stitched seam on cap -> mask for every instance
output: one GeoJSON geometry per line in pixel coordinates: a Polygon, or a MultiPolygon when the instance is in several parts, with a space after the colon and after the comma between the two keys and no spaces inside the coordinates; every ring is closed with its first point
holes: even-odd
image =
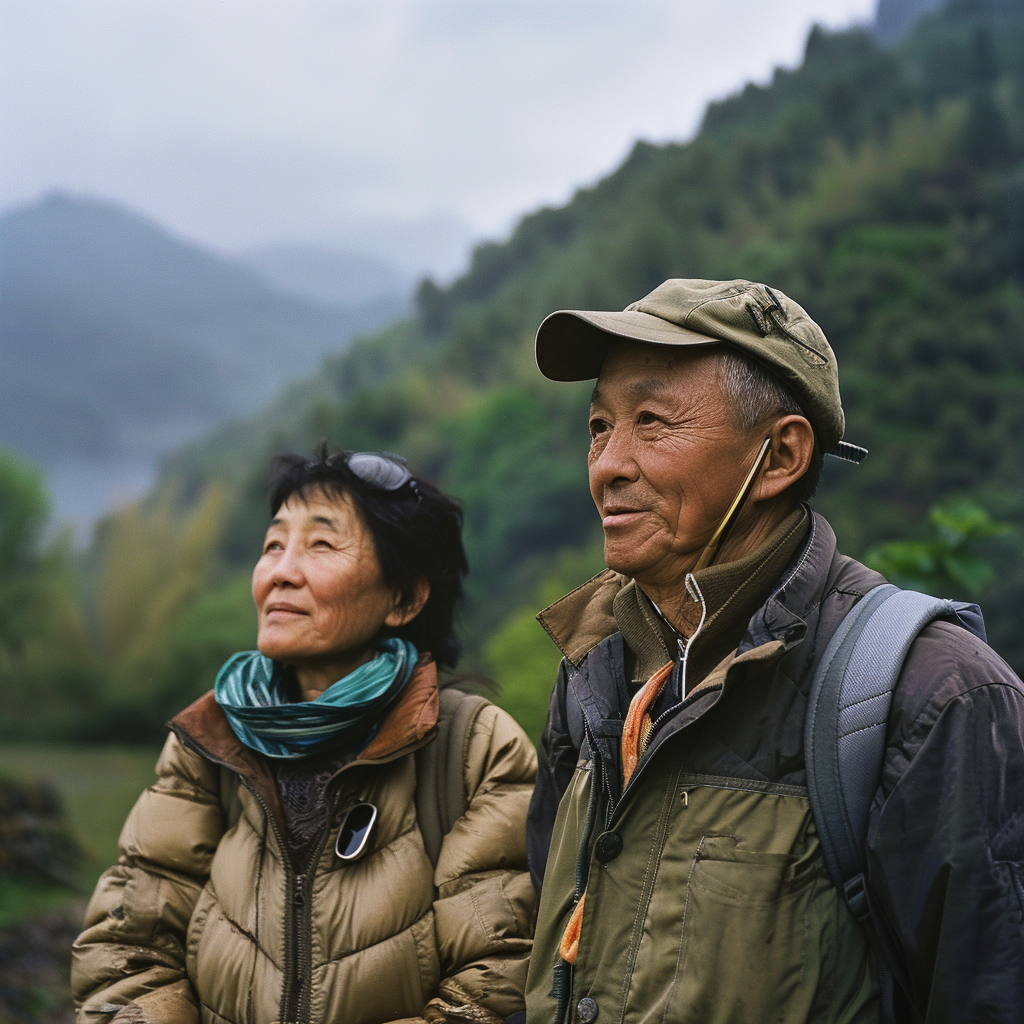
{"type": "Polygon", "coordinates": [[[712,298],[710,297],[693,306],[684,318],[683,325],[695,313],[704,306],[710,303],[740,295],[757,285],[749,284],[743,287],[739,287],[734,290],[712,298]]]}

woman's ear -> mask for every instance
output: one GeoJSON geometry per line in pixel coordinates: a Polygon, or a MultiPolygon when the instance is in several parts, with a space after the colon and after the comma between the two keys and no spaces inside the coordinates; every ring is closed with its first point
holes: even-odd
{"type": "Polygon", "coordinates": [[[396,595],[394,607],[385,620],[384,625],[393,628],[398,628],[410,622],[420,613],[430,596],[430,584],[426,577],[418,577],[415,581],[413,591],[408,600],[402,603],[400,595],[396,595]]]}
{"type": "Polygon", "coordinates": [[[766,467],[761,474],[751,498],[755,501],[765,501],[777,497],[807,473],[811,465],[814,448],[814,434],[810,422],[803,416],[792,414],[780,418],[773,427],[771,433],[771,443],[766,467]]]}

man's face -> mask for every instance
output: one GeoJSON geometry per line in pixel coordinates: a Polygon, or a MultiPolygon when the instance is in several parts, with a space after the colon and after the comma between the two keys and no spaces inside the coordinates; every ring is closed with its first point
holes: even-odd
{"type": "Polygon", "coordinates": [[[606,565],[634,578],[652,594],[664,587],[679,587],[728,509],[751,466],[763,436],[740,433],[717,378],[715,356],[704,349],[691,349],[623,342],[612,348],[602,366],[590,410],[589,488],[603,522],[606,565]]]}

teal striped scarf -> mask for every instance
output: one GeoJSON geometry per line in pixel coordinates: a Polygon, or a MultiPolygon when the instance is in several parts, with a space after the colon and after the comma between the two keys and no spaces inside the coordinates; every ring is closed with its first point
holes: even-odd
{"type": "Polygon", "coordinates": [[[240,652],[229,659],[218,673],[213,692],[237,738],[246,746],[273,758],[287,759],[308,756],[345,740],[365,747],[376,731],[376,726],[403,691],[410,678],[419,656],[414,644],[392,637],[381,642],[377,656],[331,685],[315,701],[289,702],[283,666],[255,651],[240,652]]]}

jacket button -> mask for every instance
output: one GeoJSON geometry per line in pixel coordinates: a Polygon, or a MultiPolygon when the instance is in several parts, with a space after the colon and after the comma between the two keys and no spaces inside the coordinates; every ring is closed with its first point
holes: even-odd
{"type": "Polygon", "coordinates": [[[591,1024],[597,1019],[599,1010],[596,1001],[589,997],[584,997],[578,1002],[577,1011],[581,1024],[591,1024]]]}
{"type": "Polygon", "coordinates": [[[618,857],[623,848],[623,841],[621,835],[613,831],[601,833],[597,840],[595,850],[596,859],[601,863],[606,863],[618,857]]]}

